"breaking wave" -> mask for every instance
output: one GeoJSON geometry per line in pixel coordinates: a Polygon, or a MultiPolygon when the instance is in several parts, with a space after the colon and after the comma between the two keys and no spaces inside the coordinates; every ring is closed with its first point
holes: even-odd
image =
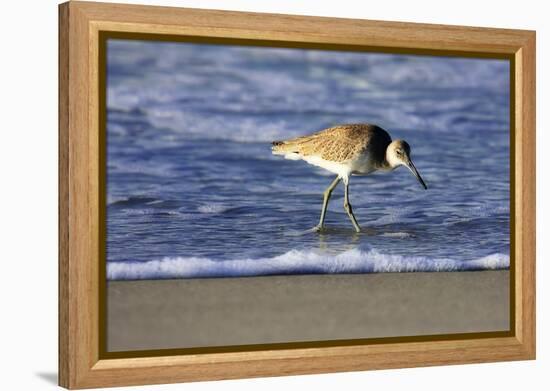
{"type": "Polygon", "coordinates": [[[235,277],[270,275],[295,274],[336,274],[359,273],[396,272],[427,272],[450,271],[495,270],[509,268],[509,258],[507,254],[496,253],[481,258],[463,261],[459,260],[418,256],[409,256],[382,254],[375,250],[364,251],[357,249],[352,249],[336,255],[310,250],[305,251],[293,250],[281,255],[269,258],[222,260],[216,260],[198,257],[169,257],[143,262],[125,261],[107,262],[107,279],[113,280],[161,279],[178,278],[235,277]]]}

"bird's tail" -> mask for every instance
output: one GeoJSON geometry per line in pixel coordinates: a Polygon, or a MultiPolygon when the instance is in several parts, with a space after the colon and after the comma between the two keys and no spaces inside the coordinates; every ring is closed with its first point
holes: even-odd
{"type": "Polygon", "coordinates": [[[272,153],[276,155],[285,155],[287,152],[285,146],[286,145],[284,141],[273,141],[272,144],[272,153]]]}

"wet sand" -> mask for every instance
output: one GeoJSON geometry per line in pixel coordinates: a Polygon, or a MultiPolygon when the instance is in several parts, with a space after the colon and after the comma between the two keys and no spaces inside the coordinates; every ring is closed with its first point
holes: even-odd
{"type": "Polygon", "coordinates": [[[118,281],[108,282],[107,293],[107,335],[108,351],[122,351],[310,341],[493,331],[509,330],[509,271],[496,271],[417,273],[390,273],[343,275],[316,275],[205,279],[118,281]]]}

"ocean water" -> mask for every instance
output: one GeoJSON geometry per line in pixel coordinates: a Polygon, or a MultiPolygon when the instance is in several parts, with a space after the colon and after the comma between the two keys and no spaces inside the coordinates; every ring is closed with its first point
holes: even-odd
{"type": "Polygon", "coordinates": [[[509,65],[508,61],[348,52],[109,40],[107,54],[107,274],[110,280],[241,276],[316,273],[351,273],[504,269],[509,267],[510,223],[509,65]],[[403,138],[411,144],[413,160],[429,188],[426,192],[405,168],[350,179],[350,200],[363,232],[356,234],[343,208],[343,187],[335,189],[326,217],[327,233],[309,231],[318,221],[323,193],[334,175],[301,161],[290,161],[271,154],[270,142],[316,131],[336,124],[366,122],[379,124],[395,138],[403,138]]]}

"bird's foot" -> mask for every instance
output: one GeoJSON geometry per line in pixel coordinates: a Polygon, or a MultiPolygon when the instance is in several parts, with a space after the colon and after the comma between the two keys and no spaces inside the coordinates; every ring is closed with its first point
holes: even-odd
{"type": "Polygon", "coordinates": [[[321,233],[325,230],[325,227],[321,225],[317,225],[311,229],[312,232],[321,233]]]}
{"type": "MultiPolygon", "coordinates": [[[[335,228],[331,229],[324,226],[317,225],[309,230],[310,232],[321,233],[325,233],[335,231],[333,232],[337,232],[341,231],[337,228],[335,228]]],[[[358,226],[354,226],[354,233],[360,233],[362,232],[360,227],[357,225],[358,226]]],[[[343,231],[340,232],[344,232],[344,229],[343,231]]]]}

